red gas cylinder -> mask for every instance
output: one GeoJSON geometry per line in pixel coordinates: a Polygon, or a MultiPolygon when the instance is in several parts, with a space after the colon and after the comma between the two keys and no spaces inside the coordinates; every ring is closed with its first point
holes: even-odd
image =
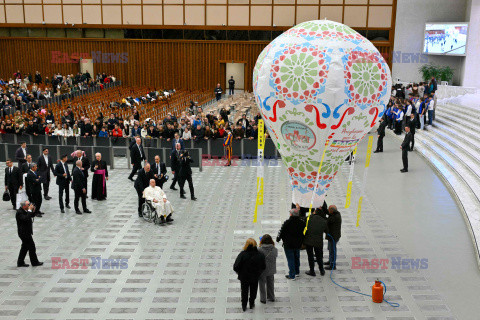
{"type": "Polygon", "coordinates": [[[381,282],[377,280],[373,286],[372,287],[372,298],[373,302],[377,303],[381,303],[383,302],[383,298],[384,288],[381,282]]]}

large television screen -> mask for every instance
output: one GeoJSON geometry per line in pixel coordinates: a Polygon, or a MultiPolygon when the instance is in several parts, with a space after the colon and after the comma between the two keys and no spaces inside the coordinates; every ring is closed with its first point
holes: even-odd
{"type": "Polygon", "coordinates": [[[427,23],[425,28],[424,47],[423,51],[425,54],[444,55],[465,55],[466,53],[467,38],[468,32],[468,23],[427,23]]]}

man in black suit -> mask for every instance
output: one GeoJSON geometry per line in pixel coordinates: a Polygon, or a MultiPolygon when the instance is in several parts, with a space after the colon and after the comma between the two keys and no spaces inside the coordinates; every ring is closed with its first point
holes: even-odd
{"type": "Polygon", "coordinates": [[[185,195],[184,186],[186,181],[188,181],[191,199],[192,201],[197,199],[194,194],[194,190],[192,178],[192,171],[190,165],[193,161],[190,156],[188,151],[184,150],[180,155],[179,174],[180,197],[183,199],[186,199],[185,195]]]}
{"type": "MultiPolygon", "coordinates": [[[[84,175],[86,188],[88,193],[88,178],[90,166],[90,162],[88,158],[88,157],[85,156],[83,151],[81,150],[77,150],[75,154],[76,155],[73,159],[73,164],[72,173],[73,175],[73,170],[75,167],[76,161],[81,160],[82,162],[82,166],[81,170],[82,170],[84,175]]],[[[86,193],[86,198],[88,198],[88,196],[86,193]]]]}
{"type": "Polygon", "coordinates": [[[174,136],[174,138],[172,144],[172,151],[176,149],[176,144],[179,143],[180,143],[181,147],[181,150],[185,149],[184,148],[184,143],[183,139],[180,139],[180,137],[179,133],[175,133],[174,136]]]}
{"type": "Polygon", "coordinates": [[[412,112],[409,119],[407,119],[406,126],[408,126],[410,128],[411,138],[411,145],[408,151],[413,151],[414,147],[414,138],[416,127],[417,122],[415,118],[415,116],[412,112]]]}
{"type": "Polygon", "coordinates": [[[19,168],[21,168],[22,173],[28,173],[30,170],[33,164],[32,160],[32,156],[28,154],[27,153],[26,160],[19,168]]]}
{"type": "Polygon", "coordinates": [[[38,174],[42,177],[43,187],[44,198],[45,200],[49,200],[52,198],[48,196],[50,180],[50,171],[54,172],[53,161],[50,155],[49,156],[49,152],[48,148],[44,148],[43,150],[43,154],[39,157],[37,162],[38,170],[38,174]]]}
{"type": "Polygon", "coordinates": [[[163,185],[166,180],[165,176],[166,176],[167,171],[165,163],[161,162],[160,161],[160,156],[156,154],[155,158],[155,162],[152,169],[153,171],[156,184],[158,186],[162,189],[163,189],[163,185]]]}
{"type": "Polygon", "coordinates": [[[383,139],[385,135],[385,130],[387,123],[382,117],[380,120],[380,124],[377,130],[378,135],[377,146],[376,150],[373,152],[376,153],[383,152],[383,139]]]}
{"type": "Polygon", "coordinates": [[[4,179],[5,189],[9,191],[10,196],[13,207],[13,209],[16,209],[16,199],[18,191],[23,188],[23,177],[21,172],[19,168],[14,166],[11,159],[7,159],[6,162],[7,167],[5,170],[5,175],[4,179]]]}
{"type": "Polygon", "coordinates": [[[33,234],[33,220],[35,216],[35,206],[28,201],[26,201],[21,203],[21,207],[17,211],[16,216],[18,236],[21,238],[22,244],[19,254],[17,262],[17,267],[28,267],[24,260],[28,251],[32,266],[39,266],[43,265],[43,262],[39,262],[36,253],[36,249],[34,241],[32,236],[33,234]]]}
{"type": "Polygon", "coordinates": [[[178,175],[180,167],[180,156],[182,151],[180,142],[175,145],[176,149],[171,153],[170,157],[171,159],[171,169],[173,176],[172,182],[170,188],[170,189],[175,190],[179,190],[175,188],[175,184],[177,183],[178,179],[178,175]]]}
{"type": "Polygon", "coordinates": [[[69,184],[72,179],[66,162],[67,160],[67,155],[63,155],[60,162],[58,162],[55,168],[54,174],[56,177],[56,183],[59,188],[59,204],[61,211],[61,213],[65,213],[64,209],[63,196],[65,192],[65,207],[70,209],[69,202],[69,184]]]}
{"type": "Polygon", "coordinates": [[[139,170],[138,173],[134,186],[137,192],[138,198],[138,213],[139,217],[142,217],[142,206],[145,201],[143,194],[144,189],[149,186],[149,180],[154,179],[154,175],[152,171],[149,163],[146,163],[144,168],[139,170]]]}
{"type": "Polygon", "coordinates": [[[18,162],[18,167],[20,168],[26,161],[27,153],[26,146],[26,142],[21,142],[21,145],[16,151],[15,157],[18,162]]]}
{"type": "Polygon", "coordinates": [[[73,189],[75,194],[74,203],[74,207],[77,214],[82,214],[78,206],[79,202],[80,197],[81,198],[83,211],[85,213],[92,213],[88,209],[86,205],[86,200],[87,184],[85,180],[84,175],[82,168],[82,161],[77,159],[76,166],[73,170],[73,180],[71,188],[73,189]]]}
{"type": "Polygon", "coordinates": [[[146,159],[140,136],[135,138],[135,143],[130,147],[130,151],[131,163],[133,167],[131,173],[128,178],[130,180],[134,182],[133,177],[142,167],[141,163],[146,159]]]}
{"type": "Polygon", "coordinates": [[[404,140],[401,145],[402,155],[403,169],[399,170],[403,173],[408,172],[408,151],[410,150],[411,136],[410,127],[406,126],[405,129],[406,134],[404,140]]]}
{"type": "Polygon", "coordinates": [[[41,177],[37,173],[37,165],[34,163],[32,163],[31,168],[27,174],[25,181],[26,187],[26,192],[29,200],[35,207],[36,216],[41,218],[42,214],[41,210],[42,200],[42,188],[41,177]]]}

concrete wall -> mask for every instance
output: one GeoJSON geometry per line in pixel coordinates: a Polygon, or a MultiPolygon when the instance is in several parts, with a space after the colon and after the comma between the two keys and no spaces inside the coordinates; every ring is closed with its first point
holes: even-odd
{"type": "Polygon", "coordinates": [[[400,79],[401,81],[414,82],[422,81],[420,72],[417,69],[424,64],[429,63],[442,66],[447,65],[453,68],[455,72],[453,82],[456,86],[461,84],[462,73],[465,57],[425,55],[422,55],[423,49],[424,30],[426,22],[464,22],[468,0],[397,0],[397,9],[395,33],[394,60],[392,67],[392,76],[393,80],[400,79]],[[412,53],[416,58],[412,60],[412,53]]]}
{"type": "Polygon", "coordinates": [[[463,86],[480,88],[480,36],[478,31],[480,30],[480,0],[469,0],[469,5],[467,9],[466,17],[469,22],[469,33],[467,43],[467,56],[465,59],[461,76],[462,76],[462,84],[463,86]]]}

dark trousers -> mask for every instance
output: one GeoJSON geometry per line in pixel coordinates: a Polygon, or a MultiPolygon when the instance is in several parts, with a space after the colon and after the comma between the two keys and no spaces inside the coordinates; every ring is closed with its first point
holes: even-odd
{"type": "Polygon", "coordinates": [[[234,95],[234,88],[229,88],[229,95],[234,95]]]}
{"type": "Polygon", "coordinates": [[[130,179],[133,178],[133,177],[138,171],[139,170],[142,168],[141,163],[135,163],[133,166],[132,170],[128,178],[130,179]]]}
{"type": "Polygon", "coordinates": [[[307,245],[306,248],[307,253],[308,257],[308,261],[311,273],[312,272],[314,272],[315,260],[316,259],[320,271],[324,270],[323,261],[323,247],[315,247],[307,245]]]}
{"type": "Polygon", "coordinates": [[[82,193],[84,192],[80,189],[81,190],[74,190],[75,194],[74,201],[74,205],[75,211],[80,211],[78,206],[79,204],[79,200],[81,199],[83,211],[87,210],[86,201],[86,193],[82,193]]]}
{"type": "Polygon", "coordinates": [[[20,238],[22,242],[21,248],[19,254],[17,262],[17,265],[21,265],[25,263],[26,262],[24,260],[28,251],[29,255],[29,256],[31,264],[35,265],[39,263],[36,253],[36,249],[34,241],[32,236],[30,235],[28,236],[21,236],[20,238]]]}
{"type": "Polygon", "coordinates": [[[65,192],[65,205],[69,206],[69,184],[65,184],[67,185],[59,185],[59,205],[61,210],[65,209],[64,208],[64,204],[63,195],[65,192]]]}
{"type": "Polygon", "coordinates": [[[41,209],[42,201],[43,201],[41,193],[37,193],[39,194],[31,194],[30,198],[29,196],[29,201],[35,205],[35,212],[40,213],[41,213],[41,209]]]}
{"type": "Polygon", "coordinates": [[[300,249],[288,249],[284,248],[285,253],[289,270],[289,274],[290,278],[294,278],[297,276],[296,275],[300,273],[299,269],[300,265],[300,249]]]}
{"type": "Polygon", "coordinates": [[[402,156],[403,168],[404,170],[408,170],[408,146],[402,149],[402,156]]]}
{"type": "Polygon", "coordinates": [[[18,191],[18,188],[16,188],[9,186],[8,188],[11,200],[11,202],[14,208],[16,208],[16,199],[18,191]]]}
{"type": "Polygon", "coordinates": [[[50,179],[48,179],[44,182],[43,183],[43,191],[44,197],[48,196],[49,189],[50,179]]]}
{"type": "Polygon", "coordinates": [[[163,191],[163,187],[165,180],[166,179],[161,178],[163,179],[155,179],[156,185],[157,186],[159,186],[163,191]]]}
{"type": "Polygon", "coordinates": [[[258,281],[249,282],[247,281],[241,281],[241,299],[242,307],[246,307],[247,306],[247,302],[250,302],[250,305],[253,305],[255,301],[257,293],[258,287],[258,281]],[[250,292],[250,296],[249,298],[249,294],[250,292]]]}
{"type": "Polygon", "coordinates": [[[415,133],[412,133],[411,143],[410,150],[413,150],[414,148],[414,144],[415,140],[414,135],[415,137],[415,133]]]}
{"type": "Polygon", "coordinates": [[[138,189],[137,188],[138,202],[138,212],[139,216],[142,216],[142,207],[145,202],[145,198],[143,198],[143,191],[141,191],[138,189]]]}
{"type": "Polygon", "coordinates": [[[180,195],[184,195],[185,193],[184,187],[185,183],[185,181],[189,181],[188,182],[190,193],[190,195],[193,199],[194,195],[194,190],[192,178],[189,174],[188,176],[184,177],[180,177],[179,180],[180,191],[180,195]]]}
{"type": "Polygon", "coordinates": [[[328,239],[328,243],[329,257],[330,267],[336,267],[337,248],[337,244],[339,240],[335,241],[329,237],[328,239]]]}
{"type": "Polygon", "coordinates": [[[178,169],[173,175],[172,183],[171,184],[170,188],[174,188],[176,184],[178,181],[178,169]]]}
{"type": "Polygon", "coordinates": [[[384,136],[379,136],[377,142],[377,146],[376,151],[380,151],[383,152],[383,140],[384,136]]]}
{"type": "Polygon", "coordinates": [[[219,101],[221,98],[221,94],[217,94],[216,97],[216,101],[219,101]]]}
{"type": "Polygon", "coordinates": [[[259,283],[260,301],[261,301],[265,302],[267,299],[272,301],[275,300],[274,285],[274,275],[270,275],[268,276],[260,277],[259,279],[259,283]]]}
{"type": "Polygon", "coordinates": [[[429,110],[427,111],[428,113],[428,124],[431,125],[432,125],[433,119],[433,110],[429,110]]]}

